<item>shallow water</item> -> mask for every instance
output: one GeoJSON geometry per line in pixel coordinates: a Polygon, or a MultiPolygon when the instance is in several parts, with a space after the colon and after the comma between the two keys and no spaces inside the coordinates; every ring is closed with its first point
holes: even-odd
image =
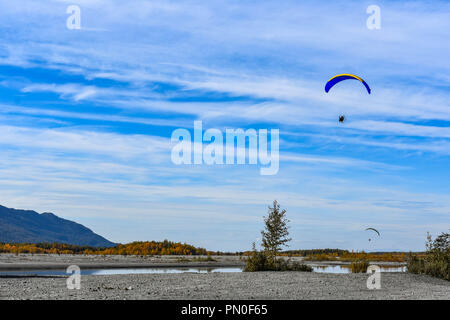
{"type": "MultiPolygon", "coordinates": [[[[318,266],[313,266],[313,268],[314,272],[323,273],[351,273],[351,270],[350,265],[322,265],[318,266]]],[[[381,272],[405,272],[406,270],[406,266],[380,266],[381,272]]]]}
{"type": "MultiPolygon", "coordinates": [[[[222,268],[123,268],[101,269],[87,269],[81,270],[81,275],[115,275],[138,274],[162,274],[185,273],[205,273],[242,272],[242,268],[234,267],[226,267],[222,268]]],[[[66,276],[69,274],[64,270],[31,270],[29,271],[12,271],[0,272],[0,276],[66,276]]],[[[321,273],[351,273],[350,265],[321,265],[319,266],[313,266],[313,271],[321,273]]],[[[406,272],[406,267],[404,266],[380,266],[382,272],[406,272]]]]}
{"type": "MultiPolygon", "coordinates": [[[[101,269],[81,269],[81,275],[114,275],[137,274],[160,274],[183,273],[204,273],[227,272],[242,272],[242,268],[234,268],[228,267],[230,268],[123,268],[101,269]]],[[[14,271],[0,272],[0,276],[10,275],[11,276],[66,276],[69,274],[64,270],[31,270],[29,271],[14,271]]]]}

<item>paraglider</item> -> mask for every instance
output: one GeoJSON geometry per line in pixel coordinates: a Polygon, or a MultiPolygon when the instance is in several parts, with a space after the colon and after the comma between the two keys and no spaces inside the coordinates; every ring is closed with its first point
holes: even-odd
{"type": "MultiPolygon", "coordinates": [[[[368,93],[371,94],[371,90],[367,83],[361,78],[355,75],[351,74],[339,74],[329,79],[325,86],[325,92],[328,93],[333,86],[342,81],[351,79],[355,80],[359,80],[365,87],[368,93]]],[[[339,123],[344,123],[345,119],[345,115],[340,115],[339,118],[339,123]]]]}
{"type": "MultiPolygon", "coordinates": [[[[371,227],[365,229],[367,232],[367,230],[371,230],[377,233],[379,237],[380,235],[379,231],[373,228],[369,228],[371,227]]],[[[368,241],[370,242],[371,241],[370,237],[368,241]]]]}
{"type": "Polygon", "coordinates": [[[371,94],[371,90],[367,83],[361,78],[355,75],[351,74],[339,74],[329,79],[325,86],[325,92],[327,92],[328,93],[331,88],[338,83],[342,81],[351,79],[355,80],[359,80],[365,87],[368,93],[371,94]]]}

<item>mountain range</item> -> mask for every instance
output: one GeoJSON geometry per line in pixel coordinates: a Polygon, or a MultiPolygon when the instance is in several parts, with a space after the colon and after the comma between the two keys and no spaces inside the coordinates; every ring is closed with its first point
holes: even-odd
{"type": "Polygon", "coordinates": [[[0,242],[7,243],[63,243],[77,245],[83,245],[99,247],[111,247],[116,245],[116,244],[95,233],[87,227],[72,221],[61,218],[52,213],[47,212],[40,214],[34,211],[28,210],[21,210],[8,208],[0,205],[0,242]]]}

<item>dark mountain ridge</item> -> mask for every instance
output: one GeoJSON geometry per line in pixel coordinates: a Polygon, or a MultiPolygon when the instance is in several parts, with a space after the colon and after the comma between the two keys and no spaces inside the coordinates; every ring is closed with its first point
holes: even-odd
{"type": "Polygon", "coordinates": [[[47,212],[40,214],[31,210],[21,210],[8,208],[0,205],[0,242],[7,243],[41,243],[45,242],[52,243],[63,243],[77,245],[83,245],[99,247],[108,247],[115,246],[116,244],[95,233],[87,227],[72,221],[60,218],[52,213],[47,212]]]}

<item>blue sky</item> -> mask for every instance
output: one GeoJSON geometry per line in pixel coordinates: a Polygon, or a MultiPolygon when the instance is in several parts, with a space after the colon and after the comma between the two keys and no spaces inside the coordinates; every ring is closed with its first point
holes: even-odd
{"type": "Polygon", "coordinates": [[[112,241],[121,242],[168,239],[185,242],[215,250],[247,250],[257,240],[268,205],[276,198],[287,211],[291,222],[292,249],[329,247],[359,250],[423,250],[427,231],[435,235],[450,227],[450,41],[450,3],[443,1],[338,1],[319,5],[314,1],[160,1],[40,1],[0,1],[0,204],[10,207],[47,211],[84,224],[112,241]],[[176,166],[171,161],[171,133],[178,128],[192,129],[194,120],[202,120],[204,128],[280,129],[280,169],[276,176],[260,176],[258,167],[250,165],[176,166]],[[338,73],[354,73],[365,79],[373,89],[370,96],[356,80],[340,83],[327,94],[323,90],[326,80],[338,73]],[[366,8],[372,3],[381,7],[381,30],[368,30],[366,8]],[[81,30],[66,29],[67,9],[72,3],[81,7],[81,30]],[[369,243],[365,228],[371,226],[381,231],[382,237],[369,243]],[[343,112],[349,120],[343,125],[338,125],[337,118],[343,112]]]}

